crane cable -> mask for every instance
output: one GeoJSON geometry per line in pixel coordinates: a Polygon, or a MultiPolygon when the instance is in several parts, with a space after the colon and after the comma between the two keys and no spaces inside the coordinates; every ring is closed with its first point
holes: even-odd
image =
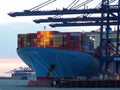
{"type": "Polygon", "coordinates": [[[85,5],[86,4],[87,4],[93,1],[94,0],[87,0],[83,2],[82,3],[76,6],[72,7],[73,9],[77,9],[85,5]]]}
{"type": "MultiPolygon", "coordinates": [[[[93,0],[87,0],[83,2],[81,4],[76,5],[80,0],[75,0],[67,7],[67,9],[77,9],[88,3],[87,4],[93,1],[93,0]],[[76,5],[76,6],[75,5],[76,5]]],[[[62,15],[55,15],[55,16],[53,16],[53,18],[60,18],[62,15]]]]}
{"type": "Polygon", "coordinates": [[[71,9],[81,0],[76,0],[78,1],[74,0],[67,8],[68,10],[70,8],[71,9]]]}
{"type": "MultiPolygon", "coordinates": [[[[67,9],[72,9],[72,7],[73,7],[81,0],[75,0],[69,5],[68,5],[67,9]]],[[[54,16],[52,17],[54,18],[59,18],[63,15],[56,15],[54,16]]]]}
{"type": "Polygon", "coordinates": [[[34,7],[28,10],[32,11],[35,11],[51,3],[57,1],[55,0],[49,0],[45,2],[34,7]]]}

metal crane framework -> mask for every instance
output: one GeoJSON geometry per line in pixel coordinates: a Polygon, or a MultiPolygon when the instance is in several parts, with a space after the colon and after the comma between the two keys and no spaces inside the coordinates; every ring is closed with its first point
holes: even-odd
{"type": "MultiPolygon", "coordinates": [[[[116,63],[116,73],[119,73],[120,59],[120,0],[101,0],[101,3],[96,7],[92,9],[78,9],[74,6],[73,10],[71,7],[70,9],[64,8],[61,10],[42,11],[41,11],[37,9],[33,10],[32,9],[28,10],[24,10],[23,12],[17,12],[7,14],[13,17],[22,16],[26,16],[49,15],[75,15],[73,14],[83,15],[83,17],[67,18],[57,18],[49,17],[46,19],[44,19],[34,20],[35,23],[43,23],[54,22],[58,22],[55,24],[50,24],[51,27],[59,27],[76,26],[100,26],[100,54],[99,52],[100,58],[100,72],[101,72],[103,65],[107,71],[109,64],[109,63],[114,62],[116,63]],[[111,42],[113,42],[113,38],[110,38],[110,34],[111,26],[113,25],[117,27],[116,33],[116,37],[114,37],[114,42],[116,43],[115,45],[111,42]],[[110,5],[115,1],[119,2],[118,3],[114,5],[110,5]],[[102,48],[104,44],[106,46],[104,52],[102,48]],[[90,14],[94,15],[94,14],[99,16],[95,17],[97,16],[91,16],[89,17],[90,14]],[[105,30],[104,32],[104,27],[106,27],[105,30]],[[112,56],[110,52],[114,53],[112,54],[112,56]],[[109,48],[112,46],[112,49],[109,48]]],[[[79,6],[89,3],[94,0],[88,0],[84,2],[79,6]]]]}

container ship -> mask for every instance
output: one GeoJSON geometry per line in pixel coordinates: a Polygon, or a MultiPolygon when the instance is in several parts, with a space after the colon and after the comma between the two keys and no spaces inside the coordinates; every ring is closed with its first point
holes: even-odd
{"type": "Polygon", "coordinates": [[[37,31],[36,33],[18,34],[18,43],[17,52],[20,58],[30,67],[35,71],[37,79],[38,80],[42,78],[48,78],[52,77],[59,78],[73,78],[83,76],[87,77],[94,76],[98,75],[99,63],[98,58],[94,49],[94,40],[90,39],[86,34],[79,32],[68,32],[50,31],[44,30],[42,31],[37,31]]]}

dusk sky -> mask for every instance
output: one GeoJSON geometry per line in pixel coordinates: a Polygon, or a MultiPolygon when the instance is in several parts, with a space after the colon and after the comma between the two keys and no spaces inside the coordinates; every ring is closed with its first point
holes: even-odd
{"type": "MultiPolygon", "coordinates": [[[[49,24],[35,24],[35,23],[31,21],[35,19],[45,18],[44,16],[28,17],[16,17],[14,18],[7,15],[10,12],[22,11],[28,9],[29,9],[46,1],[48,0],[0,0],[0,76],[8,76],[11,74],[4,73],[15,68],[21,67],[22,66],[26,66],[23,61],[19,58],[16,52],[17,42],[17,34],[24,33],[32,33],[41,30],[43,30],[43,27],[46,26],[46,29],[49,30],[67,31],[84,31],[89,29],[84,27],[80,28],[81,27],[76,27],[58,28],[52,28],[47,25],[49,24]]],[[[57,8],[58,9],[62,9],[64,7],[66,8],[70,3],[74,1],[75,0],[56,0],[55,2],[49,5],[44,8],[40,9],[43,10],[48,10],[49,7],[49,10],[53,10],[57,8]]],[[[91,8],[92,4],[98,5],[95,3],[99,3],[100,2],[95,2],[99,0],[95,0],[89,5],[91,8]]],[[[80,3],[86,0],[80,0],[80,2],[78,3],[80,3]]],[[[95,30],[97,28],[91,28],[91,29],[95,30]]]]}

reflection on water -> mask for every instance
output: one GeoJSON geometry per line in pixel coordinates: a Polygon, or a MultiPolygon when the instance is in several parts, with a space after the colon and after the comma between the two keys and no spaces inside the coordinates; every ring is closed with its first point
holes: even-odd
{"type": "Polygon", "coordinates": [[[7,80],[1,79],[0,80],[0,90],[120,90],[120,88],[57,88],[43,87],[29,87],[27,86],[28,80],[11,80],[7,79],[9,80],[5,79],[7,80]]]}

